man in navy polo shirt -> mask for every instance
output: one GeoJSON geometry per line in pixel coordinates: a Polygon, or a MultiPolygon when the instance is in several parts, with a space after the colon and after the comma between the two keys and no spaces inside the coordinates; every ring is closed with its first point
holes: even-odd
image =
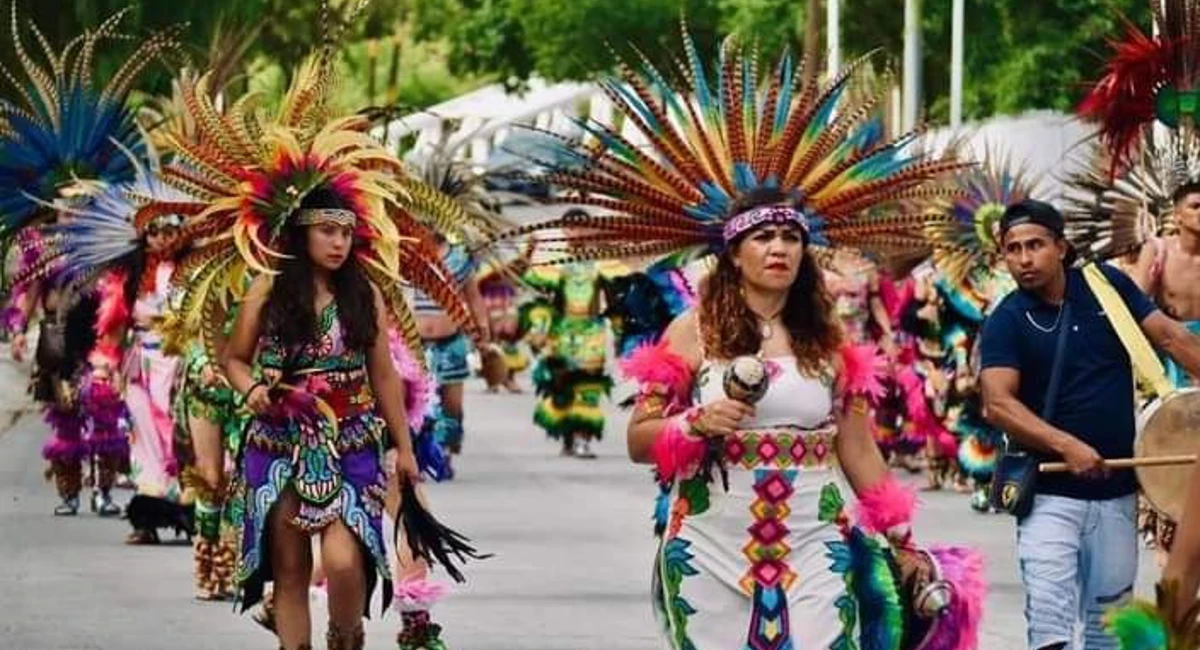
{"type": "MultiPolygon", "coordinates": [[[[1135,434],[1134,380],[1130,358],[1079,269],[1069,268],[1075,254],[1064,238],[1064,218],[1052,205],[1028,199],[1008,207],[1001,220],[1000,233],[1006,264],[1020,287],[1002,301],[985,323],[982,335],[982,385],[985,415],[991,423],[1042,459],[1066,461],[1070,473],[1038,475],[1032,512],[1018,522],[1018,552],[1026,598],[1029,648],[1040,650],[1075,648],[1077,626],[1083,623],[1085,650],[1116,650],[1116,641],[1102,630],[1102,613],[1131,596],[1137,566],[1136,479],[1132,470],[1109,470],[1103,459],[1132,457],[1135,434]],[[1039,417],[1047,394],[1059,329],[1067,327],[1061,374],[1053,418],[1048,423],[1039,417]],[[1070,303],[1069,318],[1064,320],[1064,305],[1070,303]]],[[[1106,265],[1100,266],[1150,340],[1194,375],[1200,370],[1200,345],[1179,323],[1162,314],[1126,275],[1106,265]]]]}

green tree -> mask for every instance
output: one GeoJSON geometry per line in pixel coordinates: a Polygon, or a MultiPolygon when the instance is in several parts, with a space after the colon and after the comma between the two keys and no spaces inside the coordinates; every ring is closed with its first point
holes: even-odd
{"type": "Polygon", "coordinates": [[[446,37],[450,43],[450,68],[454,73],[490,74],[512,88],[518,88],[535,73],[551,81],[586,79],[612,69],[617,60],[614,51],[631,57],[630,44],[639,48],[654,62],[665,67],[671,60],[669,52],[678,49],[680,16],[685,16],[693,35],[702,49],[711,50],[719,34],[714,0],[577,0],[568,4],[547,0],[416,0],[416,34],[422,38],[446,37]]]}

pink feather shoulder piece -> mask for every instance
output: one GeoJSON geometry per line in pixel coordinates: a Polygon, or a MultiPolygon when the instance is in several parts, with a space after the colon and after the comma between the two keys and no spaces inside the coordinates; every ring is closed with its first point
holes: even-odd
{"type": "Polygon", "coordinates": [[[653,392],[665,392],[668,400],[674,403],[685,403],[690,392],[693,378],[693,371],[685,359],[671,350],[665,338],[656,343],[645,344],[637,348],[623,359],[620,364],[621,369],[625,376],[638,382],[643,388],[642,393],[653,392]]]}

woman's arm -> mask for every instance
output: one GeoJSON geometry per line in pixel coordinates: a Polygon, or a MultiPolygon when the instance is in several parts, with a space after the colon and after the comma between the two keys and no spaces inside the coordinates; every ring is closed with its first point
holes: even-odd
{"type": "Polygon", "coordinates": [[[475,319],[482,334],[485,343],[491,341],[490,323],[488,318],[486,306],[476,278],[472,275],[466,282],[464,288],[464,292],[471,314],[475,319]]]}
{"type": "Polygon", "coordinates": [[[372,284],[377,320],[377,336],[367,356],[367,367],[368,377],[381,415],[387,425],[396,448],[403,454],[411,454],[413,449],[405,408],[405,388],[394,366],[391,353],[388,332],[390,326],[387,308],[378,289],[372,284]]]}
{"type": "Polygon", "coordinates": [[[870,410],[865,397],[848,397],[846,410],[837,416],[837,436],[835,442],[835,449],[844,474],[856,494],[861,494],[865,489],[877,485],[889,475],[889,469],[872,435],[870,423],[870,410]]]}
{"type": "Polygon", "coordinates": [[[232,388],[240,395],[245,395],[255,384],[252,369],[262,329],[262,312],[267,300],[272,282],[268,276],[263,275],[254,280],[239,311],[233,330],[225,346],[221,359],[223,368],[232,388]]]}
{"type": "MultiPolygon", "coordinates": [[[[639,397],[627,429],[627,447],[630,458],[636,463],[650,464],[654,462],[653,446],[666,427],[669,419],[665,414],[669,397],[664,393],[646,392],[643,385],[644,391],[639,397]]],[[[681,359],[693,373],[699,365],[696,316],[694,311],[688,311],[673,321],[668,327],[663,336],[669,348],[677,354],[682,354],[681,359]]]]}

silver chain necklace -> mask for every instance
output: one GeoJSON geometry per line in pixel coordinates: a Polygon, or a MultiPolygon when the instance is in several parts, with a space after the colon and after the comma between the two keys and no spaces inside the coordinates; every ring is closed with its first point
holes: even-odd
{"type": "Polygon", "coordinates": [[[1052,325],[1048,328],[1044,327],[1035,321],[1029,310],[1026,310],[1025,314],[1030,324],[1043,333],[1051,333],[1055,331],[1060,323],[1065,303],[1065,297],[1064,300],[1059,307],[1058,313],[1052,325]]]}

